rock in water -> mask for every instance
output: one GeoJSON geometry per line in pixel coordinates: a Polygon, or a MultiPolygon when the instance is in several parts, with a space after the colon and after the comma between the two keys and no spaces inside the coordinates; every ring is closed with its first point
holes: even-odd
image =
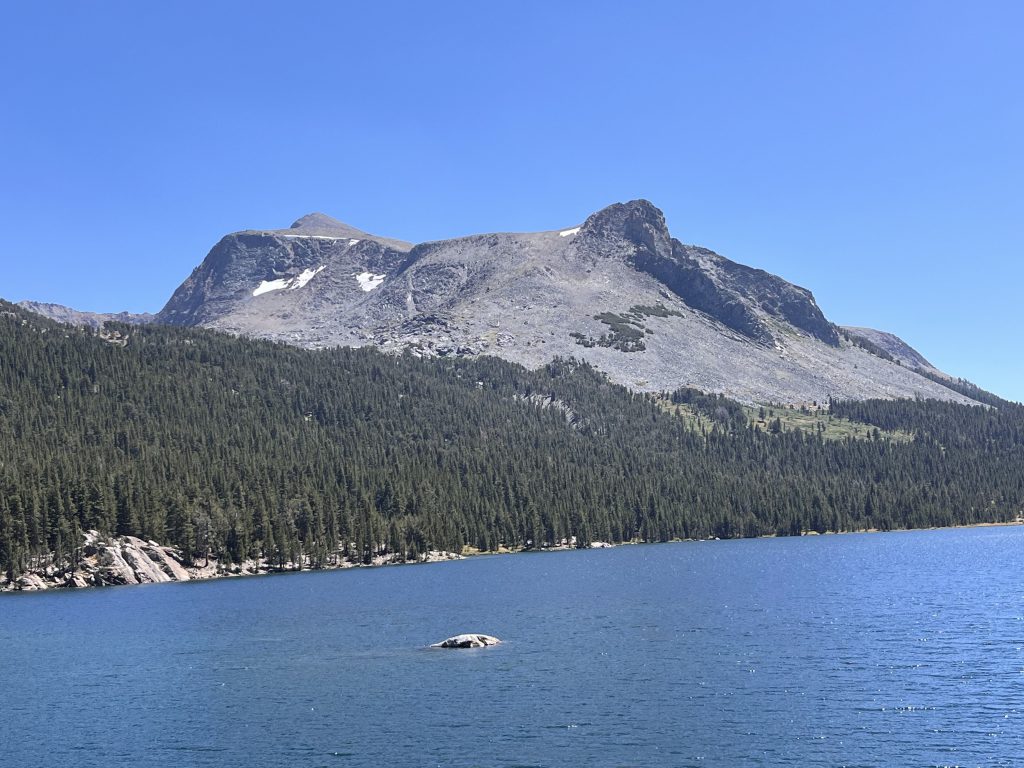
{"type": "Polygon", "coordinates": [[[501,640],[492,636],[481,634],[461,634],[448,638],[442,642],[431,645],[431,647],[438,648],[478,648],[496,645],[501,643],[501,640]]]}

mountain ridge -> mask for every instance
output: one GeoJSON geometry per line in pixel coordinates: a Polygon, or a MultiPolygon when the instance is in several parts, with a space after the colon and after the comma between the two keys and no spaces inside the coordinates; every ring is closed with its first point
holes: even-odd
{"type": "Polygon", "coordinates": [[[143,324],[155,321],[156,315],[150,313],[112,312],[93,312],[77,310],[60,304],[27,300],[17,301],[17,306],[55,321],[72,325],[96,328],[101,328],[106,322],[118,322],[130,324],[143,324]]]}
{"type": "Polygon", "coordinates": [[[383,237],[337,238],[363,232],[322,214],[308,214],[287,230],[250,230],[225,236],[157,314],[158,323],[207,327],[314,348],[373,345],[388,351],[434,356],[491,354],[535,368],[557,357],[580,357],[595,365],[613,380],[640,391],[667,390],[685,386],[722,393],[745,402],[813,402],[835,397],[930,397],[968,402],[969,398],[913,371],[873,343],[858,343],[827,319],[809,290],[760,269],[736,263],[706,248],[682,243],[671,235],[663,213],[646,199],[608,205],[575,226],[560,230],[474,234],[411,245],[383,237]],[[304,227],[314,235],[288,237],[304,227]]]}
{"type": "Polygon", "coordinates": [[[930,398],[976,402],[905,342],[885,331],[835,325],[827,319],[811,291],[761,269],[740,264],[703,247],[685,244],[672,236],[662,211],[646,200],[634,200],[597,210],[580,224],[560,230],[474,234],[414,244],[368,233],[321,213],[305,214],[286,229],[250,229],[224,235],[152,320],[161,324],[204,327],[307,347],[366,346],[430,357],[493,355],[534,368],[560,357],[585,359],[613,380],[638,391],[669,391],[683,386],[719,393],[747,403],[813,403],[835,398],[930,398]]]}

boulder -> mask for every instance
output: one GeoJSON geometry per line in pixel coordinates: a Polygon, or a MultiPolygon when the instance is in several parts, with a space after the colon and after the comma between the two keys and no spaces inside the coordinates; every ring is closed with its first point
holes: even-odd
{"type": "Polygon", "coordinates": [[[47,585],[39,575],[35,573],[26,573],[17,580],[17,588],[21,590],[28,591],[44,590],[47,589],[47,585]]]}
{"type": "Polygon", "coordinates": [[[496,645],[502,642],[499,638],[482,634],[461,634],[449,638],[439,643],[433,644],[430,647],[439,648],[478,648],[496,645]]]}
{"type": "Polygon", "coordinates": [[[144,550],[147,555],[154,562],[169,576],[171,581],[186,581],[190,579],[189,573],[179,562],[180,555],[170,548],[151,543],[144,550]]]}
{"type": "Polygon", "coordinates": [[[138,538],[131,536],[124,536],[122,540],[122,556],[131,569],[136,579],[141,583],[158,583],[172,580],[146,552],[147,544],[138,538]]]}
{"type": "Polygon", "coordinates": [[[130,564],[125,559],[120,547],[116,542],[109,545],[101,545],[98,557],[98,563],[99,567],[93,577],[98,579],[100,584],[109,585],[137,584],[141,582],[130,564]]]}

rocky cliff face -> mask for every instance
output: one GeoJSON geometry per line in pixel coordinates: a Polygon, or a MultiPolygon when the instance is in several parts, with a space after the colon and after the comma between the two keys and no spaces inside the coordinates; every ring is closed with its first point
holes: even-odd
{"type": "Polygon", "coordinates": [[[400,266],[411,246],[400,241],[376,237],[319,214],[312,214],[297,221],[288,230],[246,231],[225,236],[172,296],[158,316],[159,322],[177,325],[225,326],[242,332],[261,322],[271,326],[276,316],[286,328],[289,319],[297,314],[305,318],[329,318],[337,305],[356,304],[380,275],[392,273],[400,266]],[[309,290],[304,290],[314,277],[317,285],[309,290]]]}
{"type": "Polygon", "coordinates": [[[688,385],[750,402],[806,402],[834,397],[929,397],[964,400],[963,396],[921,376],[871,344],[857,343],[827,320],[809,291],[761,270],[738,264],[704,248],[684,244],[672,237],[660,210],[642,199],[599,210],[580,225],[547,232],[483,234],[415,245],[366,233],[318,213],[309,215],[285,230],[252,230],[225,236],[179,288],[157,317],[158,322],[209,327],[311,347],[374,345],[390,351],[410,350],[418,355],[494,355],[535,367],[559,355],[587,359],[613,380],[639,390],[666,390],[688,385]]]}
{"type": "Polygon", "coordinates": [[[646,201],[635,201],[631,203],[614,205],[590,217],[581,229],[582,245],[604,250],[629,253],[628,259],[639,271],[649,274],[667,287],[687,304],[752,339],[764,344],[774,345],[775,341],[767,318],[777,318],[832,346],[839,346],[839,335],[817,306],[810,292],[766,272],[735,263],[707,249],[685,245],[671,238],[662,212],[646,201]]]}

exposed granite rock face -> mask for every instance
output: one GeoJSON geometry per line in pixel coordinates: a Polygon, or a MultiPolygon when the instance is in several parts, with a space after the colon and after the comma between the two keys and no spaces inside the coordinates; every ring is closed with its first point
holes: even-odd
{"type": "Polygon", "coordinates": [[[481,648],[500,644],[501,640],[492,636],[480,634],[460,634],[430,646],[434,648],[456,649],[475,648],[481,648]]]}
{"type": "MultiPolygon", "coordinates": [[[[223,564],[212,558],[203,558],[193,563],[188,563],[177,549],[131,536],[106,537],[93,529],[84,533],[81,545],[74,558],[58,564],[51,561],[36,565],[11,582],[0,571],[0,591],[34,591],[58,588],[82,588],[96,586],[130,585],[210,579],[224,577],[261,574],[277,571],[302,571],[314,567],[308,558],[301,562],[272,563],[266,559],[247,561],[243,563],[223,564]]],[[[439,562],[462,559],[461,554],[432,550],[418,558],[415,562],[439,562]]],[[[319,564],[317,568],[343,568],[358,567],[356,562],[340,559],[329,564],[319,564]]],[[[405,561],[390,556],[386,558],[375,558],[372,565],[386,565],[405,561]]]]}
{"type": "Polygon", "coordinates": [[[71,576],[72,581],[76,576],[87,584],[96,586],[109,585],[155,583],[190,580],[190,575],[182,563],[181,556],[176,550],[130,536],[119,537],[107,540],[95,531],[87,531],[83,551],[83,558],[71,576]]]}
{"type": "Polygon", "coordinates": [[[963,396],[843,337],[823,315],[810,292],[766,272],[737,264],[704,248],[684,244],[671,237],[662,212],[647,201],[639,200],[603,208],[578,226],[545,232],[482,234],[415,245],[368,234],[318,213],[301,218],[290,229],[240,232],[223,238],[159,313],[158,322],[206,327],[310,347],[374,345],[384,350],[426,356],[492,354],[533,368],[560,356],[585,359],[617,382],[645,392],[690,386],[751,402],[801,403],[830,398],[921,397],[967,401],[963,396]]]}
{"type": "Polygon", "coordinates": [[[601,250],[610,240],[613,252],[621,249],[617,240],[622,241],[631,252],[629,259],[637,269],[653,276],[689,305],[756,341],[770,345],[776,343],[770,327],[763,316],[778,318],[832,346],[839,346],[839,335],[817,306],[811,293],[767,272],[735,263],[707,249],[685,245],[670,237],[662,212],[645,200],[611,206],[591,216],[583,226],[580,235],[601,250]]]}
{"type": "Polygon", "coordinates": [[[35,591],[48,589],[48,586],[41,575],[34,573],[28,573],[19,577],[17,581],[17,588],[22,591],[35,591]]]}
{"type": "Polygon", "coordinates": [[[916,369],[923,369],[938,375],[946,375],[936,368],[923,356],[903,340],[894,334],[869,328],[846,326],[842,326],[843,330],[853,337],[863,339],[879,348],[903,365],[916,369]]]}
{"type": "Polygon", "coordinates": [[[126,312],[112,313],[100,313],[80,311],[58,304],[29,301],[20,301],[18,306],[55,321],[72,325],[96,328],[100,328],[108,321],[131,324],[143,324],[155,321],[155,315],[148,313],[139,314],[126,312]]]}
{"type": "Polygon", "coordinates": [[[159,322],[176,325],[200,325],[219,326],[221,321],[232,316],[239,329],[278,317],[285,322],[294,314],[330,316],[333,304],[359,303],[376,277],[394,272],[404,259],[409,246],[391,240],[379,239],[339,223],[335,228],[326,227],[321,214],[299,220],[289,231],[243,232],[226,236],[216,245],[204,261],[176,291],[158,316],[159,322]],[[316,290],[302,290],[315,278],[316,290]]]}
{"type": "Polygon", "coordinates": [[[73,563],[56,564],[48,563],[23,574],[13,583],[0,583],[0,589],[30,591],[65,587],[80,588],[98,586],[155,583],[190,580],[193,576],[185,566],[178,550],[130,536],[106,538],[93,529],[84,533],[81,547],[73,563]]]}

